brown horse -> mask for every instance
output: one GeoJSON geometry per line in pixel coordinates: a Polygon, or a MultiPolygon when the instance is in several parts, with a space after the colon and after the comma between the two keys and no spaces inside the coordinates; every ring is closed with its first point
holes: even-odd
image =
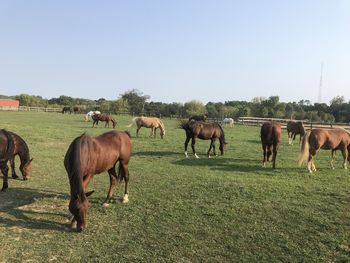
{"type": "Polygon", "coordinates": [[[266,165],[266,161],[269,161],[271,154],[272,154],[273,169],[275,169],[275,165],[278,147],[281,141],[281,125],[276,122],[273,121],[269,122],[264,122],[261,128],[261,138],[263,153],[263,167],[267,166],[266,165]]]}
{"type": "Polygon", "coordinates": [[[291,145],[295,139],[296,135],[300,134],[299,145],[300,143],[302,138],[305,134],[305,129],[302,122],[300,121],[289,121],[287,124],[288,142],[291,145]]]}
{"type": "Polygon", "coordinates": [[[336,149],[342,151],[343,161],[343,168],[347,170],[347,161],[350,161],[349,153],[350,149],[350,134],[342,128],[328,129],[324,129],[318,128],[306,132],[306,133],[303,139],[300,153],[298,162],[300,166],[307,159],[307,168],[310,173],[316,171],[316,169],[313,158],[320,149],[331,150],[331,168],[334,169],[334,162],[336,149]]]}
{"type": "Polygon", "coordinates": [[[8,169],[7,163],[12,157],[13,150],[14,146],[14,143],[12,137],[9,132],[4,129],[3,129],[1,130],[0,131],[0,169],[3,174],[3,186],[1,191],[6,191],[8,187],[8,173],[9,167],[8,169]]]}
{"type": "Polygon", "coordinates": [[[163,123],[159,118],[153,117],[145,117],[141,116],[143,117],[136,117],[132,119],[132,123],[127,126],[127,127],[131,127],[134,123],[137,125],[136,135],[138,138],[138,134],[141,127],[150,128],[151,128],[151,132],[150,137],[154,136],[155,139],[156,135],[156,131],[158,127],[160,130],[160,135],[163,140],[165,133],[165,127],[163,123]]]}
{"type": "Polygon", "coordinates": [[[32,169],[32,160],[34,160],[30,158],[29,149],[27,143],[23,140],[24,139],[15,133],[11,132],[8,131],[11,136],[14,143],[13,151],[11,155],[10,162],[12,173],[12,178],[16,179],[19,176],[16,174],[15,167],[15,158],[18,154],[21,163],[19,169],[21,171],[23,178],[23,180],[26,180],[30,178],[30,173],[32,169]]]}
{"type": "Polygon", "coordinates": [[[215,148],[215,143],[216,139],[219,139],[220,144],[219,148],[222,156],[223,156],[226,143],[225,138],[224,132],[221,126],[217,123],[209,123],[198,121],[191,120],[187,122],[181,122],[179,127],[185,130],[186,134],[185,147],[185,155],[188,159],[187,147],[190,139],[192,139],[191,144],[192,150],[195,157],[199,158],[195,150],[195,143],[197,138],[204,140],[211,140],[211,143],[207,153],[207,154],[210,159],[210,152],[213,148],[213,154],[216,155],[215,148]]]}
{"type": "Polygon", "coordinates": [[[81,232],[87,225],[88,196],[94,192],[92,191],[85,193],[89,183],[94,175],[107,171],[110,178],[110,187],[103,206],[107,206],[112,196],[114,189],[116,178],[120,184],[123,178],[125,182],[125,189],[122,201],[124,203],[128,202],[128,186],[129,176],[128,165],[131,155],[132,145],[129,132],[110,131],[96,137],[91,137],[84,134],[73,140],[69,147],[65,156],[64,163],[69,178],[70,188],[70,198],[69,209],[73,216],[72,225],[77,221],[77,230],[81,232]],[[119,168],[117,174],[115,167],[119,160],[119,168]]]}
{"type": "Polygon", "coordinates": [[[207,119],[207,115],[205,114],[203,115],[194,115],[189,118],[189,121],[193,120],[197,121],[201,121],[205,122],[207,119]]]}
{"type": "Polygon", "coordinates": [[[116,125],[116,123],[115,119],[109,114],[104,113],[100,114],[94,114],[90,117],[93,119],[93,128],[95,127],[95,123],[97,126],[99,121],[104,121],[106,122],[105,127],[106,129],[107,125],[109,128],[109,122],[113,122],[112,123],[114,129],[116,125]]]}
{"type": "Polygon", "coordinates": [[[70,115],[72,112],[72,111],[71,107],[67,106],[66,106],[62,108],[62,114],[66,113],[67,111],[70,115]]]}

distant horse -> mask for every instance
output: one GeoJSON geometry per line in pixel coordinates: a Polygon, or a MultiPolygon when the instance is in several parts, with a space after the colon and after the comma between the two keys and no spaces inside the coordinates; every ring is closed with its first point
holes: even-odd
{"type": "Polygon", "coordinates": [[[305,134],[305,129],[302,122],[300,121],[289,121],[287,124],[288,142],[290,144],[292,144],[295,139],[296,135],[298,134],[300,135],[299,144],[300,144],[302,138],[305,134]]]}
{"type": "Polygon", "coordinates": [[[110,181],[110,185],[108,193],[103,205],[107,206],[113,194],[116,178],[119,183],[124,179],[125,185],[124,195],[122,200],[123,204],[128,202],[128,188],[129,174],[128,165],[131,155],[132,145],[129,132],[111,131],[95,137],[91,137],[84,134],[74,139],[67,150],[64,161],[65,168],[68,175],[70,186],[70,198],[69,209],[73,216],[72,225],[77,221],[77,230],[82,231],[87,225],[88,196],[95,191],[85,192],[90,182],[94,175],[108,170],[110,181]],[[116,165],[119,160],[118,174],[116,171],[116,165]]]}
{"type": "Polygon", "coordinates": [[[320,149],[331,150],[331,168],[334,169],[334,163],[336,149],[342,151],[343,161],[343,168],[347,170],[347,161],[350,161],[349,153],[350,149],[350,134],[342,128],[328,129],[324,129],[318,128],[307,131],[302,141],[302,144],[298,162],[300,166],[307,159],[307,168],[310,173],[316,171],[316,169],[313,158],[320,149]]]}
{"type": "Polygon", "coordinates": [[[261,128],[261,138],[263,153],[263,167],[267,166],[266,165],[266,161],[269,161],[271,154],[272,154],[273,169],[275,169],[275,165],[278,147],[281,141],[281,126],[279,123],[275,122],[271,121],[273,122],[264,122],[261,128]]]}
{"type": "Polygon", "coordinates": [[[10,159],[11,168],[12,172],[12,178],[17,179],[18,177],[15,170],[15,159],[16,155],[18,155],[21,163],[19,169],[20,170],[23,177],[23,180],[26,180],[30,178],[30,173],[32,169],[32,158],[30,158],[29,149],[27,144],[22,137],[21,137],[15,133],[8,131],[12,138],[14,143],[14,147],[13,149],[12,156],[10,159]]]}
{"type": "Polygon", "coordinates": [[[95,123],[97,126],[99,121],[104,121],[106,122],[105,127],[106,129],[107,125],[109,128],[109,122],[113,122],[112,123],[114,129],[116,125],[116,122],[114,118],[109,114],[101,113],[103,114],[99,113],[101,114],[95,114],[90,117],[93,119],[93,128],[95,127],[95,123]]]}
{"type": "Polygon", "coordinates": [[[72,111],[71,107],[66,106],[62,108],[62,114],[67,113],[67,112],[71,114],[72,112],[72,111]]]}
{"type": "Polygon", "coordinates": [[[215,148],[215,143],[216,139],[219,139],[220,144],[219,148],[222,156],[223,156],[226,143],[225,138],[224,132],[221,126],[217,123],[208,123],[201,121],[196,121],[192,120],[187,122],[181,122],[179,127],[185,130],[186,134],[185,147],[185,155],[188,159],[187,147],[190,140],[192,139],[191,144],[192,150],[195,157],[199,158],[195,150],[195,143],[197,138],[204,140],[211,140],[210,146],[207,154],[210,159],[210,152],[213,148],[213,154],[216,155],[215,148]]]}
{"type": "Polygon", "coordinates": [[[189,121],[193,120],[198,121],[204,121],[204,123],[207,119],[207,115],[205,114],[203,115],[194,115],[189,118],[189,121]]]}
{"type": "Polygon", "coordinates": [[[73,109],[73,113],[76,114],[80,113],[81,111],[80,107],[74,106],[73,109]]]}
{"type": "Polygon", "coordinates": [[[231,127],[233,127],[234,123],[234,122],[233,118],[224,118],[222,122],[223,124],[227,124],[231,127]]]}
{"type": "Polygon", "coordinates": [[[163,140],[163,138],[165,134],[165,127],[163,123],[159,118],[153,117],[146,117],[140,116],[142,117],[136,117],[132,119],[132,123],[128,125],[127,126],[127,127],[131,127],[134,123],[137,125],[136,135],[138,138],[138,134],[141,127],[150,128],[151,128],[151,132],[150,137],[154,136],[155,139],[156,135],[156,131],[159,127],[160,131],[160,135],[163,140]]]}
{"type": "Polygon", "coordinates": [[[85,115],[85,119],[86,123],[88,120],[89,122],[92,117],[92,115],[98,114],[102,114],[101,113],[100,111],[90,111],[85,115]]]}

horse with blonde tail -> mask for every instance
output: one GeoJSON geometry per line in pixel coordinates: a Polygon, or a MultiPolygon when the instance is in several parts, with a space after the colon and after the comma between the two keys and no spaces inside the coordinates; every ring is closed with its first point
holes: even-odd
{"type": "Polygon", "coordinates": [[[298,161],[299,166],[301,166],[303,162],[307,161],[307,168],[310,173],[317,171],[315,165],[313,158],[320,149],[331,150],[331,168],[335,170],[334,163],[336,150],[340,150],[342,154],[343,158],[343,163],[342,165],[344,169],[347,169],[347,161],[350,161],[349,153],[350,149],[350,134],[342,128],[328,129],[324,129],[320,128],[318,129],[314,129],[307,132],[306,133],[303,139],[298,161]]]}
{"type": "Polygon", "coordinates": [[[163,123],[159,118],[153,117],[146,117],[140,116],[142,117],[136,117],[132,119],[132,123],[126,126],[129,127],[133,127],[131,126],[135,123],[137,127],[136,134],[136,135],[138,138],[139,130],[142,128],[140,127],[151,128],[151,130],[150,137],[154,136],[155,139],[156,135],[156,131],[159,127],[160,131],[160,135],[163,140],[165,133],[165,127],[163,123]]]}

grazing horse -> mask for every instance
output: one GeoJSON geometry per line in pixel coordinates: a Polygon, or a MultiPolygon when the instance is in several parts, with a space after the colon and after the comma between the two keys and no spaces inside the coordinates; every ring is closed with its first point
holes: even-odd
{"type": "Polygon", "coordinates": [[[273,121],[269,122],[266,122],[262,124],[260,135],[261,133],[261,138],[263,153],[263,167],[267,166],[266,165],[266,161],[269,161],[271,154],[272,154],[273,169],[275,169],[275,165],[278,147],[281,141],[281,124],[273,121]]]}
{"type": "Polygon", "coordinates": [[[138,138],[138,134],[141,127],[150,128],[151,128],[151,132],[150,137],[154,136],[155,139],[156,135],[156,131],[158,127],[160,130],[160,135],[163,140],[165,133],[165,127],[163,123],[159,118],[153,117],[146,117],[140,116],[142,117],[136,117],[132,119],[132,123],[128,125],[127,126],[127,127],[131,127],[134,123],[137,125],[136,135],[138,138]]]}
{"type": "Polygon", "coordinates": [[[222,122],[223,124],[227,124],[231,127],[233,127],[234,123],[234,122],[233,118],[224,118],[222,122]]]}
{"type": "Polygon", "coordinates": [[[73,109],[73,113],[76,114],[80,113],[81,111],[80,107],[74,106],[73,109]]]}
{"type": "Polygon", "coordinates": [[[9,167],[8,169],[7,163],[12,157],[13,150],[14,146],[14,143],[12,137],[10,133],[4,129],[1,129],[0,132],[0,169],[3,174],[3,186],[1,191],[6,191],[8,187],[8,173],[9,167]]]}
{"type": "Polygon", "coordinates": [[[71,115],[72,111],[71,107],[66,106],[62,108],[62,114],[67,113],[65,112],[69,112],[71,115]]]}
{"type": "Polygon", "coordinates": [[[205,122],[207,119],[207,115],[205,114],[203,115],[194,115],[189,118],[189,121],[193,120],[197,121],[201,121],[205,122]]]}
{"type": "Polygon", "coordinates": [[[96,137],[91,137],[84,134],[74,139],[67,150],[64,161],[65,168],[68,175],[70,186],[70,198],[69,209],[73,216],[72,225],[77,221],[77,230],[82,231],[87,225],[88,196],[95,191],[85,192],[90,182],[94,175],[108,170],[110,180],[110,185],[108,193],[103,205],[107,207],[113,194],[116,180],[120,183],[124,178],[125,186],[124,196],[122,200],[123,204],[128,202],[128,188],[129,174],[128,165],[131,155],[132,145],[129,132],[110,131],[96,137]],[[116,171],[116,165],[119,160],[118,174],[116,171]]]}
{"type": "Polygon", "coordinates": [[[298,134],[300,135],[299,144],[300,144],[302,138],[305,134],[305,129],[302,122],[300,121],[289,121],[287,124],[288,141],[289,145],[291,145],[295,139],[296,135],[298,134]]]}
{"type": "Polygon", "coordinates": [[[313,158],[320,149],[331,150],[331,168],[334,169],[334,162],[336,149],[342,151],[343,161],[343,168],[347,170],[347,161],[350,161],[349,153],[350,149],[350,134],[342,128],[326,129],[318,128],[307,131],[302,141],[302,144],[298,162],[300,166],[307,159],[307,168],[310,173],[316,171],[316,169],[313,158]]]}
{"type": "Polygon", "coordinates": [[[107,125],[109,128],[109,122],[113,122],[112,123],[114,129],[116,125],[116,122],[114,118],[109,114],[101,113],[103,114],[99,113],[101,114],[95,114],[90,117],[93,119],[93,125],[92,127],[94,128],[96,123],[96,127],[97,126],[99,121],[104,121],[106,122],[105,127],[106,129],[107,125]]]}
{"type": "Polygon", "coordinates": [[[32,169],[32,158],[30,158],[29,149],[27,144],[22,137],[21,137],[15,133],[11,132],[8,131],[12,138],[14,143],[14,149],[13,147],[12,157],[10,160],[11,167],[12,173],[12,178],[17,179],[18,177],[15,170],[15,156],[18,155],[21,163],[19,169],[20,170],[23,177],[23,180],[26,180],[30,178],[30,173],[32,169]]]}
{"type": "Polygon", "coordinates": [[[192,139],[191,144],[192,150],[195,157],[199,158],[195,150],[195,143],[197,138],[204,140],[211,140],[210,146],[207,153],[207,154],[210,159],[210,152],[213,148],[213,153],[216,157],[215,147],[215,143],[216,139],[219,139],[220,144],[219,148],[222,156],[224,153],[224,149],[226,144],[224,132],[221,126],[217,123],[209,123],[201,121],[196,121],[192,120],[187,122],[181,122],[179,127],[185,130],[186,134],[185,147],[185,155],[188,159],[187,147],[190,140],[192,139]]]}
{"type": "Polygon", "coordinates": [[[101,114],[101,112],[99,111],[89,111],[85,116],[85,120],[86,122],[91,120],[89,119],[92,118],[93,115],[97,114],[101,114]]]}

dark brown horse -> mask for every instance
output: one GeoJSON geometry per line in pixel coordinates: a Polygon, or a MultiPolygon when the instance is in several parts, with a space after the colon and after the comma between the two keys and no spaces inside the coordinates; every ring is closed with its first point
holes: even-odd
{"type": "Polygon", "coordinates": [[[81,108],[80,107],[74,106],[73,109],[73,113],[76,114],[81,113],[81,108]]]}
{"type": "Polygon", "coordinates": [[[2,148],[0,152],[4,153],[5,145],[11,145],[6,147],[7,149],[7,158],[4,158],[1,166],[2,173],[4,174],[4,179],[2,191],[5,191],[8,187],[8,172],[7,161],[10,161],[10,163],[12,170],[12,176],[15,180],[19,176],[16,174],[14,161],[16,156],[19,155],[21,164],[19,168],[22,174],[24,180],[30,179],[30,173],[32,169],[32,163],[31,165],[33,159],[31,159],[29,153],[29,149],[25,141],[18,135],[12,132],[4,130],[0,130],[0,148],[2,148]]]}
{"type": "Polygon", "coordinates": [[[197,121],[201,121],[205,122],[207,118],[207,115],[205,114],[203,115],[194,115],[189,118],[189,121],[193,120],[197,121]]]}
{"type": "Polygon", "coordinates": [[[219,148],[222,156],[223,156],[226,143],[225,138],[224,132],[221,126],[217,123],[208,123],[199,121],[190,120],[192,121],[184,122],[180,123],[180,128],[184,129],[186,133],[185,148],[185,155],[188,159],[187,147],[190,140],[192,139],[191,144],[192,150],[195,157],[199,158],[195,150],[195,143],[197,138],[204,140],[211,140],[210,146],[207,153],[207,154],[210,159],[210,152],[213,148],[213,154],[216,155],[215,147],[215,143],[216,139],[219,139],[220,144],[219,148]]]}
{"type": "Polygon", "coordinates": [[[305,129],[302,122],[300,121],[289,121],[287,124],[288,142],[290,144],[292,144],[295,139],[296,135],[300,134],[299,145],[300,143],[302,138],[305,134],[305,129]]]}
{"type": "Polygon", "coordinates": [[[116,178],[120,184],[123,178],[125,182],[125,189],[122,201],[124,203],[128,202],[128,188],[129,174],[128,165],[131,155],[132,146],[129,132],[110,131],[96,137],[91,137],[84,134],[73,140],[69,147],[65,156],[64,163],[69,178],[70,188],[70,198],[69,209],[73,216],[72,224],[77,221],[77,230],[81,232],[87,225],[88,196],[94,192],[92,191],[85,193],[89,183],[94,175],[107,171],[110,178],[110,187],[103,206],[107,206],[112,196],[114,189],[116,178]],[[118,174],[116,171],[116,165],[119,160],[118,174]]]}
{"type": "Polygon", "coordinates": [[[3,174],[3,186],[1,191],[5,191],[8,187],[8,171],[9,169],[7,165],[7,162],[11,159],[14,146],[14,143],[11,136],[9,132],[4,129],[0,130],[0,169],[3,174]]]}
{"type": "Polygon", "coordinates": [[[266,161],[269,161],[271,154],[272,154],[273,169],[275,169],[276,165],[275,166],[278,147],[281,141],[281,125],[276,122],[273,121],[269,122],[264,122],[261,128],[261,138],[263,153],[263,167],[267,166],[266,165],[266,161]]]}
{"type": "Polygon", "coordinates": [[[102,113],[100,114],[95,114],[90,117],[93,119],[93,125],[92,127],[94,128],[96,123],[96,127],[97,126],[99,121],[104,121],[106,122],[105,127],[106,129],[107,125],[109,128],[109,122],[113,122],[112,123],[114,129],[116,125],[116,122],[114,118],[109,114],[102,113]]]}
{"type": "Polygon", "coordinates": [[[325,129],[317,128],[306,132],[302,142],[301,150],[298,163],[300,165],[307,160],[307,168],[310,173],[316,171],[316,169],[313,158],[320,149],[331,150],[331,168],[334,169],[334,163],[336,149],[342,151],[343,161],[343,168],[347,170],[347,161],[350,161],[349,153],[350,149],[350,134],[342,128],[329,129],[325,129]]]}
{"type": "Polygon", "coordinates": [[[71,107],[67,106],[66,106],[62,108],[62,114],[67,113],[67,112],[71,114],[72,112],[72,111],[71,107]]]}

